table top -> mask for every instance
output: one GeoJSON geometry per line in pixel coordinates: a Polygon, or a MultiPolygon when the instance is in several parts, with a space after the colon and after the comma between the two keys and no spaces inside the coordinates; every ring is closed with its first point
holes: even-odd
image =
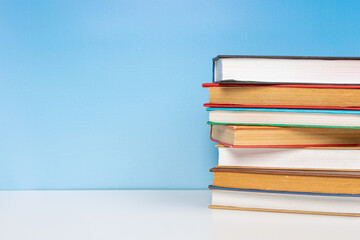
{"type": "Polygon", "coordinates": [[[124,239],[182,239],[186,240],[197,239],[300,239],[359,239],[360,227],[360,218],[274,213],[253,212],[209,209],[207,208],[210,203],[211,195],[208,190],[109,190],[83,191],[0,191],[0,239],[5,240],[25,240],[90,239],[124,239]]]}

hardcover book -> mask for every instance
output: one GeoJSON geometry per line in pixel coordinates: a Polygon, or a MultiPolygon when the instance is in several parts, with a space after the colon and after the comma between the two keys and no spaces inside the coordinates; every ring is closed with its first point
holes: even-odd
{"type": "Polygon", "coordinates": [[[240,147],[319,147],[354,146],[360,146],[360,129],[332,128],[310,128],[288,127],[247,126],[216,125],[212,125],[210,135],[212,140],[226,146],[235,148],[240,147]]]}
{"type": "Polygon", "coordinates": [[[360,84],[360,58],[356,57],[317,57],[283,56],[252,56],[230,55],[220,55],[213,59],[213,78],[214,82],[240,83],[250,84],[248,83],[265,84],[280,84],[285,83],[296,84],[300,83],[311,84],[360,84]]]}
{"type": "Polygon", "coordinates": [[[203,87],[207,87],[209,92],[209,104],[206,104],[207,107],[231,107],[286,108],[337,109],[360,110],[360,85],[303,85],[234,85],[213,83],[215,84],[203,84],[203,87]]]}
{"type": "Polygon", "coordinates": [[[259,108],[206,108],[209,113],[209,124],[226,125],[249,125],[291,127],[305,127],[328,128],[339,128],[360,129],[360,111],[354,110],[333,110],[311,109],[281,109],[259,108]]]}
{"type": "Polygon", "coordinates": [[[209,208],[216,209],[227,209],[232,210],[255,211],[276,212],[289,213],[316,214],[326,215],[347,216],[360,216],[360,195],[356,194],[340,194],[320,193],[298,192],[280,191],[258,190],[235,188],[228,188],[209,186],[209,189],[212,193],[212,202],[209,208]]]}
{"type": "Polygon", "coordinates": [[[231,148],[221,145],[217,145],[219,157],[218,158],[218,167],[249,168],[289,169],[327,170],[335,170],[339,171],[344,170],[360,170],[360,147],[329,147],[313,148],[315,147],[299,148],[231,148]]]}
{"type": "Polygon", "coordinates": [[[220,187],[250,189],[280,191],[304,192],[321,193],[344,194],[360,194],[360,171],[345,171],[321,170],[294,170],[247,168],[213,168],[209,170],[214,173],[213,181],[212,185],[220,187]]]}

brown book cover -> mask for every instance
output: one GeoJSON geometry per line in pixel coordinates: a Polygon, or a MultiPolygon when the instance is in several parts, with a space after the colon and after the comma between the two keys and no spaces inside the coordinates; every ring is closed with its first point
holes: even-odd
{"type": "Polygon", "coordinates": [[[309,211],[290,210],[276,209],[272,209],[254,208],[236,207],[228,206],[210,205],[209,208],[212,209],[217,209],[232,210],[251,211],[270,212],[285,213],[304,214],[320,215],[339,216],[356,217],[360,217],[360,214],[356,213],[337,213],[329,212],[309,211]]]}

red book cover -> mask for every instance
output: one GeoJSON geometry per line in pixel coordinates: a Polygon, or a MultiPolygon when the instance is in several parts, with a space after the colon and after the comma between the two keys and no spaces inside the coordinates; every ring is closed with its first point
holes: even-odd
{"type": "Polygon", "coordinates": [[[230,84],[212,83],[203,83],[202,86],[203,88],[218,87],[278,87],[297,88],[329,88],[348,89],[360,89],[360,85],[334,85],[316,84],[317,85],[311,84],[281,84],[275,85],[267,84],[255,85],[257,84],[252,85],[244,84],[230,84]]]}

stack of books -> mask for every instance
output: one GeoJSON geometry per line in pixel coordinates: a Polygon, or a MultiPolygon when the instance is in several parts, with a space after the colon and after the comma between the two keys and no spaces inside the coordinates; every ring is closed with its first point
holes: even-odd
{"type": "Polygon", "coordinates": [[[219,154],[218,165],[210,170],[213,174],[213,183],[208,187],[212,192],[212,203],[209,208],[279,212],[303,213],[350,216],[360,216],[360,58],[312,57],[246,56],[219,56],[213,59],[213,82],[202,85],[209,90],[209,103],[204,104],[209,113],[210,139],[217,143],[219,154]]]}

